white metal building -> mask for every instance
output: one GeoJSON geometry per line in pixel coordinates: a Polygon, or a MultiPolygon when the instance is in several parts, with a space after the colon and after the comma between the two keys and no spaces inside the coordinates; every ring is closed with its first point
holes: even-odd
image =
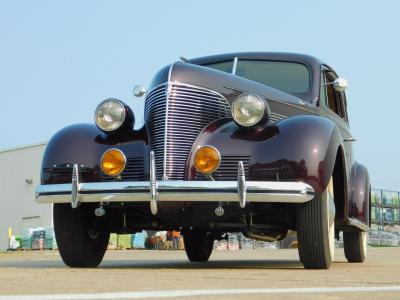
{"type": "Polygon", "coordinates": [[[6,250],[8,246],[8,228],[11,227],[14,235],[21,235],[23,228],[46,227],[52,226],[52,205],[40,205],[35,202],[35,187],[40,184],[40,169],[42,157],[45,149],[46,143],[39,143],[37,144],[4,150],[0,150],[0,165],[2,169],[0,184],[0,251],[6,250]]]}

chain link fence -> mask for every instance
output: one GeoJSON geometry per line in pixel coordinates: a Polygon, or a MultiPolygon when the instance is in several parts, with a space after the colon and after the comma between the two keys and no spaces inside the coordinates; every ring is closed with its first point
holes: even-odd
{"type": "Polygon", "coordinates": [[[376,189],[371,190],[371,217],[372,229],[381,231],[390,232],[400,232],[400,194],[399,192],[376,189]]]}
{"type": "Polygon", "coordinates": [[[400,193],[396,191],[392,191],[377,189],[372,189],[371,194],[371,230],[369,236],[369,244],[379,246],[396,246],[400,245],[400,193]]]}

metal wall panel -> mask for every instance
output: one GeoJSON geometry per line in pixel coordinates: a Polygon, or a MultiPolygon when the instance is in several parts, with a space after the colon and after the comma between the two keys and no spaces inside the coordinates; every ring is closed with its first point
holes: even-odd
{"type": "Polygon", "coordinates": [[[43,143],[28,146],[0,151],[0,227],[0,251],[6,250],[8,245],[8,228],[11,227],[14,235],[21,235],[23,228],[34,227],[45,227],[52,226],[52,209],[51,205],[40,205],[35,203],[34,198],[35,187],[40,184],[40,167],[43,153],[46,145],[43,143]]]}

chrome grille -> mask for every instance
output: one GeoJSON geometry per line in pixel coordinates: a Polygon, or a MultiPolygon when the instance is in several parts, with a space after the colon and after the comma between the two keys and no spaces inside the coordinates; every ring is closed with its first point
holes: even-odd
{"type": "Polygon", "coordinates": [[[286,118],[287,118],[286,116],[271,112],[269,122],[271,124],[273,124],[277,122],[286,118]]]}
{"type": "Polygon", "coordinates": [[[129,157],[131,158],[127,158],[127,161],[126,166],[123,172],[121,173],[120,178],[115,178],[107,175],[102,172],[101,173],[101,178],[100,176],[101,181],[136,181],[145,180],[144,175],[144,158],[142,157],[129,157]]]}
{"type": "MultiPolygon", "coordinates": [[[[232,180],[233,181],[237,180],[238,170],[238,162],[242,160],[244,168],[246,177],[248,176],[248,171],[250,163],[250,156],[244,155],[221,155],[221,163],[218,169],[214,172],[212,176],[214,180],[219,181],[223,180],[228,181],[232,180]]],[[[211,180],[199,172],[198,172],[196,172],[196,180],[211,180]]]]}
{"type": "Polygon", "coordinates": [[[230,117],[230,108],[229,104],[223,96],[216,92],[210,90],[195,86],[178,83],[171,83],[168,90],[166,89],[167,85],[163,85],[156,88],[149,93],[146,99],[145,110],[145,120],[149,127],[150,142],[151,148],[155,154],[157,170],[157,177],[167,179],[183,179],[187,159],[192,146],[196,138],[202,129],[211,122],[221,118],[230,117]]]}

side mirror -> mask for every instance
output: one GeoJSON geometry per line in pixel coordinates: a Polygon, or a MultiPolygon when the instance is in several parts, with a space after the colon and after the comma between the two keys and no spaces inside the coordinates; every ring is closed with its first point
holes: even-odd
{"type": "Polygon", "coordinates": [[[348,82],[347,79],[338,77],[340,78],[335,79],[333,83],[333,85],[336,91],[340,92],[344,92],[348,86],[348,82]]]}
{"type": "Polygon", "coordinates": [[[140,85],[136,85],[133,89],[133,95],[136,97],[141,97],[146,94],[147,90],[142,86],[140,85]]]}
{"type": "Polygon", "coordinates": [[[332,82],[328,82],[322,85],[333,85],[336,91],[341,92],[345,91],[348,85],[347,79],[339,77],[332,82]]]}

